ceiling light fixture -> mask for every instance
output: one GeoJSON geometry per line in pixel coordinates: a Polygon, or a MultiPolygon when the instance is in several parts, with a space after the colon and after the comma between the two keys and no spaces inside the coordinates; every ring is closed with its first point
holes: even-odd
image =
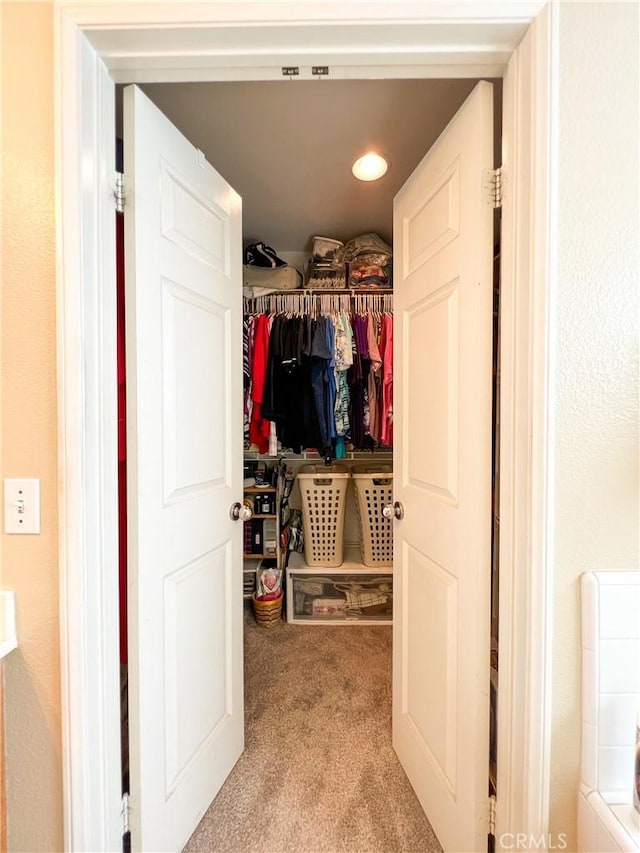
{"type": "Polygon", "coordinates": [[[364,181],[373,181],[379,179],[387,172],[388,163],[383,156],[373,152],[369,152],[359,158],[353,163],[352,170],[353,175],[358,179],[364,181]]]}

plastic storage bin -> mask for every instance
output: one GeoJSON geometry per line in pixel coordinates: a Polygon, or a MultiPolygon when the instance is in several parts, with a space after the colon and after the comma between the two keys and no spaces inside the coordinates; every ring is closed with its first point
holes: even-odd
{"type": "Polygon", "coordinates": [[[392,624],[393,606],[393,576],[389,569],[363,569],[357,552],[351,556],[348,549],[342,567],[331,569],[318,569],[303,565],[301,554],[292,554],[291,565],[286,569],[287,587],[287,621],[293,624],[350,625],[392,624]]]}
{"type": "Polygon", "coordinates": [[[355,469],[352,476],[356,494],[356,502],[361,530],[362,560],[365,565],[370,567],[393,566],[393,521],[383,517],[382,510],[385,505],[393,503],[393,475],[391,466],[379,466],[355,469]]]}
{"type": "Polygon", "coordinates": [[[339,464],[327,466],[321,464],[303,465],[297,475],[301,494],[304,540],[305,561],[308,566],[337,567],[343,563],[344,544],[343,537],[347,487],[351,475],[347,467],[339,464]]]}

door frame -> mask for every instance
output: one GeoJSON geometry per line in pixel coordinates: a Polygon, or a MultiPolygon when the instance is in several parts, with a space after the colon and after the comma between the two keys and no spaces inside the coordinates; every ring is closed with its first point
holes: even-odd
{"type": "Polygon", "coordinates": [[[333,77],[504,76],[503,155],[502,279],[500,510],[500,688],[499,692],[497,850],[501,833],[526,832],[538,837],[548,833],[551,720],[553,353],[552,341],[555,264],[554,230],[556,198],[557,6],[552,2],[398,2],[323,2],[98,3],[61,0],[55,4],[55,85],[58,379],[59,397],[59,536],[64,818],[65,848],[71,851],[119,849],[122,832],[120,809],[120,713],[117,545],[117,419],[114,189],[115,81],[277,79],[279,65],[311,63],[331,54],[333,77]],[[304,30],[311,24],[324,28],[328,46],[310,55],[304,30]],[[267,52],[242,45],[264,27],[270,28],[267,52]],[[393,30],[397,38],[387,44],[384,33],[393,30]],[[381,35],[372,41],[371,26],[381,35]]]}

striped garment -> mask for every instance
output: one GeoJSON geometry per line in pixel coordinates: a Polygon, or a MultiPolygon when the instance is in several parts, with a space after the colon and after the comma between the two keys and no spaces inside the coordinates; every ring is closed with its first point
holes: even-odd
{"type": "Polygon", "coordinates": [[[350,396],[347,378],[347,370],[353,363],[353,354],[352,349],[353,345],[351,327],[347,314],[340,314],[335,319],[334,335],[335,367],[336,396],[334,412],[336,435],[344,437],[350,433],[349,409],[350,405],[350,396]]]}
{"type": "Polygon", "coordinates": [[[252,409],[251,390],[251,372],[250,368],[252,356],[254,323],[254,317],[245,317],[243,321],[243,383],[244,395],[243,418],[243,432],[244,448],[250,447],[250,425],[252,409]]]}

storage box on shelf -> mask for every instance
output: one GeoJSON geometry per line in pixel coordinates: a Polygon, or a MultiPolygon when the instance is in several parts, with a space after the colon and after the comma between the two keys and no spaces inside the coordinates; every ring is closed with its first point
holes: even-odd
{"type": "Polygon", "coordinates": [[[344,561],[340,567],[307,566],[301,554],[292,553],[286,573],[287,621],[296,624],[343,624],[348,625],[392,624],[393,594],[393,575],[389,567],[377,569],[363,566],[358,549],[346,549],[344,561]]]}

